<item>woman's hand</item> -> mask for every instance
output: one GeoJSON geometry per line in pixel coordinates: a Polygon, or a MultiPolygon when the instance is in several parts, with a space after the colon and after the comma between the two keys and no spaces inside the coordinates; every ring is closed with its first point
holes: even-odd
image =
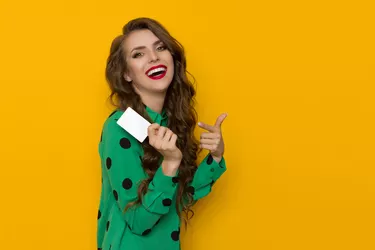
{"type": "Polygon", "coordinates": [[[177,135],[172,132],[169,128],[161,126],[156,123],[152,123],[148,128],[149,144],[162,154],[164,158],[162,163],[164,173],[169,175],[173,175],[176,171],[181,163],[182,157],[182,153],[176,145],[177,135]]]}
{"type": "Polygon", "coordinates": [[[224,120],[227,116],[227,112],[219,116],[216,121],[215,125],[211,126],[201,122],[198,123],[198,126],[209,131],[210,132],[207,132],[201,133],[200,140],[200,147],[209,150],[211,155],[214,159],[215,161],[220,162],[221,159],[224,153],[224,143],[222,135],[221,126],[224,120]]]}

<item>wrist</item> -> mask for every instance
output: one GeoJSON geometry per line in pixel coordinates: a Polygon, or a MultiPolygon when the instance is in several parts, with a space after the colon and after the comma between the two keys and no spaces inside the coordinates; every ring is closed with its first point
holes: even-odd
{"type": "Polygon", "coordinates": [[[223,156],[212,156],[214,160],[218,163],[221,161],[222,157],[223,156]]]}
{"type": "Polygon", "coordinates": [[[181,160],[174,160],[164,159],[161,165],[164,174],[168,176],[175,176],[176,173],[181,163],[181,160]]]}

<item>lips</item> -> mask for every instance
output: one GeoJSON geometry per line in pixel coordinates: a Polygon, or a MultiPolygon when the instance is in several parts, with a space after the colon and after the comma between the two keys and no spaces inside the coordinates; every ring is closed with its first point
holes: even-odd
{"type": "Polygon", "coordinates": [[[156,80],[163,78],[166,74],[167,70],[167,67],[165,65],[159,64],[161,65],[154,66],[148,69],[145,74],[151,79],[156,80]],[[162,72],[157,75],[152,76],[152,75],[149,76],[150,71],[158,69],[159,69],[162,68],[165,70],[156,71],[158,72],[162,72]]]}

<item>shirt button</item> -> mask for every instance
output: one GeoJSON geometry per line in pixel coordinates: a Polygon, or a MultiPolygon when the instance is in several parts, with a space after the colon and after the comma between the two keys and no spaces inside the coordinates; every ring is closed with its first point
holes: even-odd
{"type": "Polygon", "coordinates": [[[211,172],[214,172],[214,168],[211,168],[211,172]]]}

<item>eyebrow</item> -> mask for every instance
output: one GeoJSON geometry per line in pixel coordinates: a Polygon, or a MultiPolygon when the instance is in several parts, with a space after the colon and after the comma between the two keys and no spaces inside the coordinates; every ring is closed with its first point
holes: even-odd
{"type": "MultiPolygon", "coordinates": [[[[131,50],[131,53],[135,50],[145,49],[147,47],[143,46],[139,46],[134,48],[131,50]]],[[[160,40],[158,40],[154,42],[153,45],[154,46],[160,43],[162,43],[162,41],[160,40]]]]}

